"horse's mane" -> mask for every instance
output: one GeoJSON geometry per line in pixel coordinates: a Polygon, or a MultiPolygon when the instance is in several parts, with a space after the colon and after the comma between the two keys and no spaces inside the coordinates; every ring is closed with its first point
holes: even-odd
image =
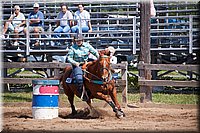
{"type": "MultiPolygon", "coordinates": [[[[96,64],[99,60],[99,59],[92,61],[87,63],[87,64],[82,67],[84,69],[90,66],[90,67],[96,64]]],[[[109,52],[105,50],[102,50],[98,51],[98,52],[100,56],[100,57],[104,55],[110,56],[110,52],[109,52]]]]}

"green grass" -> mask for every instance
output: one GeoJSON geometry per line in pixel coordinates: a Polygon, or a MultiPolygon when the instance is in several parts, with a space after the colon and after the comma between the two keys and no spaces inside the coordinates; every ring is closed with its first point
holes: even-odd
{"type": "MultiPolygon", "coordinates": [[[[172,104],[193,104],[197,105],[199,103],[198,99],[198,95],[194,94],[169,94],[153,93],[153,102],[155,103],[172,104]]],[[[30,92],[18,92],[16,93],[2,93],[3,102],[31,102],[32,100],[32,93],[30,92]]],[[[129,103],[134,102],[138,103],[139,101],[140,96],[139,93],[135,94],[132,94],[128,93],[128,101],[129,103]]],[[[59,99],[62,102],[68,102],[67,96],[64,94],[60,94],[59,99]]],[[[121,93],[118,93],[118,99],[121,104],[121,102],[122,97],[121,93]]],[[[79,98],[75,97],[75,101],[78,102],[82,101],[79,98]]],[[[96,99],[94,99],[94,102],[100,102],[100,100],[96,99]]]]}
{"type": "Polygon", "coordinates": [[[198,95],[190,94],[166,94],[156,93],[158,94],[153,94],[153,100],[155,103],[159,103],[174,104],[199,104],[198,98],[200,97],[198,95]]]}
{"type": "Polygon", "coordinates": [[[1,93],[2,97],[2,101],[5,102],[31,102],[32,100],[32,93],[30,92],[18,92],[16,93],[1,93]]]}

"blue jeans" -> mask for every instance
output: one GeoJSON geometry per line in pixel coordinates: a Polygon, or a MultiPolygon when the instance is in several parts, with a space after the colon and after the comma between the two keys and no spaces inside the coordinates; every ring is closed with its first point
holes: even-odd
{"type": "Polygon", "coordinates": [[[74,65],[73,71],[73,75],[75,78],[77,84],[83,84],[83,72],[81,68],[82,67],[75,67],[74,65]]]}
{"type": "MultiPolygon", "coordinates": [[[[80,33],[80,30],[78,25],[76,25],[72,27],[71,30],[72,33],[80,33]]],[[[89,27],[87,26],[82,26],[82,32],[88,32],[89,31],[89,27]]]]}
{"type": "MultiPolygon", "coordinates": [[[[68,25],[66,26],[58,26],[54,31],[54,33],[68,33],[70,31],[70,27],[68,25]]],[[[59,38],[62,36],[60,34],[56,34],[55,36],[54,34],[54,38],[59,38]]],[[[67,35],[64,35],[64,37],[68,37],[69,38],[70,37],[69,34],[65,34],[67,35]]]]}
{"type": "MultiPolygon", "coordinates": [[[[81,97],[83,89],[83,72],[81,68],[82,67],[79,67],[73,66],[73,76],[74,76],[76,81],[77,89],[78,92],[80,97],[81,97]]],[[[85,101],[89,100],[88,99],[87,95],[84,93],[82,100],[85,101]]]]}
{"type": "Polygon", "coordinates": [[[83,72],[81,68],[82,67],[79,67],[73,66],[73,75],[75,78],[76,83],[77,87],[77,92],[78,90],[79,94],[82,94],[83,88],[83,72]]]}

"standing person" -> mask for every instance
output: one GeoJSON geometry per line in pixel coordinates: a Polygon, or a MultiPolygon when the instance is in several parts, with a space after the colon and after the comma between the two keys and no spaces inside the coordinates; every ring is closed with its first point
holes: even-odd
{"type": "Polygon", "coordinates": [[[24,29],[25,22],[25,18],[24,14],[20,12],[20,8],[19,5],[15,5],[14,8],[14,14],[11,15],[7,22],[5,22],[3,32],[2,38],[5,38],[5,35],[8,30],[11,30],[9,31],[14,32],[15,36],[14,34],[14,38],[16,38],[16,39],[13,45],[16,46],[20,45],[19,44],[17,38],[19,38],[19,37],[18,33],[22,32],[24,29]]]}
{"type": "MultiPolygon", "coordinates": [[[[98,58],[99,58],[99,56],[98,51],[93,48],[89,43],[83,41],[83,38],[81,34],[77,34],[79,35],[75,36],[74,43],[75,41],[74,45],[71,46],[68,52],[67,59],[68,62],[72,64],[73,74],[75,77],[77,88],[78,91],[80,95],[80,98],[83,90],[83,73],[81,67],[84,63],[88,61],[88,57],[90,53],[91,53],[98,58]]],[[[83,100],[86,101],[87,101],[87,96],[85,95],[83,95],[83,100]]]]}
{"type": "MultiPolygon", "coordinates": [[[[29,32],[31,32],[35,33],[34,36],[34,38],[39,38],[39,32],[43,32],[44,30],[44,14],[40,11],[39,10],[39,4],[37,3],[36,2],[33,6],[34,10],[28,15],[29,23],[29,32]]],[[[39,40],[37,40],[39,39],[35,40],[35,44],[33,45],[38,46],[39,46],[39,40]]],[[[25,34],[27,32],[27,28],[25,28],[24,31],[25,34]]]]}
{"type": "MultiPolygon", "coordinates": [[[[56,21],[56,27],[54,31],[54,33],[68,33],[70,31],[70,27],[72,26],[73,15],[72,14],[68,9],[68,6],[65,4],[61,4],[61,10],[57,16],[56,21]]],[[[57,34],[53,36],[56,38],[60,38],[62,36],[58,34],[57,34]]],[[[64,35],[64,37],[70,37],[69,34],[65,34],[67,35],[64,35]]]]}
{"type": "Polygon", "coordinates": [[[154,0],[150,0],[150,13],[151,17],[155,17],[156,15],[156,11],[153,1],[154,0]]]}
{"type": "Polygon", "coordinates": [[[81,27],[82,31],[83,32],[92,32],[92,28],[90,19],[90,15],[88,11],[84,10],[84,6],[81,4],[78,5],[78,10],[75,12],[74,17],[74,25],[71,29],[71,32],[74,33],[81,33],[80,30],[81,27]]]}

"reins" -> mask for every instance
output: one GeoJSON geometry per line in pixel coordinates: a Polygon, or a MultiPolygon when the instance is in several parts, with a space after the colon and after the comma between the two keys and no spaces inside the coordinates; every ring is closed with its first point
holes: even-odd
{"type": "MultiPolygon", "coordinates": [[[[101,69],[106,69],[109,73],[110,77],[109,75],[110,79],[107,81],[102,81],[104,80],[100,78],[94,74],[86,70],[87,69],[83,69],[81,70],[95,77],[96,79],[97,77],[97,80],[91,79],[87,77],[84,75],[83,76],[84,78],[88,80],[88,81],[93,83],[96,84],[102,85],[109,84],[109,83],[112,79],[112,75],[110,70],[107,68],[103,68],[101,69]]],[[[103,56],[100,57],[102,58],[108,58],[108,56],[107,55],[103,55],[103,56]]]]}
{"type": "Polygon", "coordinates": [[[104,85],[102,84],[107,84],[109,83],[105,82],[100,78],[86,70],[81,69],[83,70],[83,71],[97,78],[98,79],[100,80],[96,80],[90,79],[84,75],[83,76],[84,78],[88,80],[88,81],[94,83],[95,84],[104,85]]]}

